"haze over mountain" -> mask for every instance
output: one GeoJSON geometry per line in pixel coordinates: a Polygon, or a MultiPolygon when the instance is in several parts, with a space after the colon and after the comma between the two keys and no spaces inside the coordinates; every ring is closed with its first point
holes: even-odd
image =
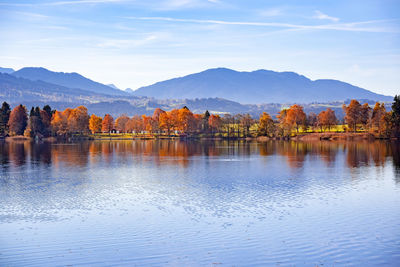
{"type": "Polygon", "coordinates": [[[0,73],[5,73],[9,74],[14,72],[14,69],[10,68],[4,68],[0,67],[0,73]]]}
{"type": "Polygon", "coordinates": [[[117,89],[111,87],[91,80],[77,73],[73,73],[55,72],[42,68],[30,67],[26,67],[12,73],[12,75],[18,77],[28,79],[34,81],[43,81],[48,83],[55,84],[63,86],[70,88],[76,88],[96,93],[112,95],[128,95],[124,91],[117,89]]]}
{"type": "Polygon", "coordinates": [[[185,99],[189,99],[211,97],[219,97],[242,103],[254,104],[265,103],[291,103],[295,102],[300,103],[342,101],[353,98],[356,99],[366,99],[378,101],[388,101],[392,100],[392,96],[384,96],[350,84],[336,80],[332,80],[324,79],[312,81],[306,77],[293,72],[277,72],[266,70],[259,70],[251,72],[240,72],[225,68],[216,68],[193,74],[156,83],[152,85],[140,88],[134,92],[135,95],[146,96],[162,99],[166,98],[185,99]]]}
{"type": "Polygon", "coordinates": [[[48,83],[40,80],[34,81],[27,79],[4,73],[0,73],[0,99],[13,103],[28,101],[48,101],[55,102],[53,101],[72,102],[90,102],[91,99],[98,100],[107,98],[107,96],[102,94],[75,88],[70,88],[60,85],[48,83]]]}
{"type": "MultiPolygon", "coordinates": [[[[202,113],[208,110],[212,113],[248,113],[255,117],[265,111],[274,116],[283,108],[288,108],[291,103],[305,102],[310,103],[316,99],[313,94],[320,96],[315,90],[328,91],[337,96],[336,91],[341,92],[345,99],[356,98],[373,105],[375,101],[392,101],[392,97],[386,97],[336,80],[322,80],[312,81],[303,76],[293,73],[278,73],[270,71],[238,72],[227,69],[212,69],[204,72],[156,84],[158,88],[152,89],[155,96],[136,96],[138,92],[128,88],[125,92],[93,81],[75,73],[57,73],[41,68],[24,68],[19,71],[8,74],[0,72],[0,100],[9,102],[12,106],[23,104],[29,107],[49,104],[54,108],[62,110],[68,107],[75,107],[83,104],[88,108],[90,113],[95,113],[102,116],[107,113],[117,116],[125,114],[130,116],[140,114],[151,115],[156,107],[166,110],[188,106],[193,112],[202,113]],[[177,95],[170,83],[181,85],[182,93],[177,95]],[[164,91],[159,89],[159,84],[168,84],[164,91]],[[215,91],[222,94],[224,91],[224,97],[215,97],[215,91]],[[273,104],[260,104],[264,102],[282,102],[273,104]],[[250,100],[257,104],[242,104],[250,100]],[[293,84],[299,84],[294,90],[290,89],[293,84]],[[233,98],[243,98],[238,101],[228,100],[233,98]],[[238,90],[240,83],[246,89],[238,90]],[[182,88],[195,88],[196,90],[183,90],[182,88]],[[269,87],[265,86],[265,79],[269,82],[269,87]],[[72,85],[73,87],[64,86],[59,83],[72,85]],[[290,93],[294,95],[298,94],[298,98],[288,95],[290,93]],[[78,84],[85,89],[75,88],[78,84]],[[280,98],[283,101],[272,101],[280,98]],[[254,95],[259,96],[254,101],[254,95]],[[284,87],[280,91],[276,88],[284,87]],[[34,73],[41,74],[36,77],[34,73]],[[30,78],[22,78],[17,76],[22,76],[30,78]],[[50,80],[55,83],[46,82],[50,80]]],[[[332,97],[322,98],[319,104],[303,104],[305,111],[318,113],[328,106],[334,109],[339,119],[343,115],[341,105],[350,101],[331,101],[332,97]]],[[[138,90],[146,92],[147,88],[138,90]]]]}

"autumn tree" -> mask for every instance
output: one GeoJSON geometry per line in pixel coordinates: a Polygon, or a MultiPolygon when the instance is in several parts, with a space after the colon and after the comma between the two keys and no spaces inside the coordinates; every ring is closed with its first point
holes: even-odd
{"type": "Polygon", "coordinates": [[[225,113],[222,119],[225,130],[226,134],[227,132],[227,137],[229,138],[231,137],[232,127],[234,132],[233,123],[234,125],[234,119],[232,115],[227,113],[226,115],[225,113]]]}
{"type": "Polygon", "coordinates": [[[384,117],[386,113],[386,109],[384,105],[384,103],[376,102],[374,107],[372,111],[371,124],[372,131],[380,132],[382,125],[384,122],[384,117]]]}
{"type": "Polygon", "coordinates": [[[171,116],[169,112],[163,112],[165,113],[161,113],[159,117],[159,123],[160,129],[168,131],[167,132],[168,137],[170,134],[171,129],[173,128],[173,124],[171,116]]]}
{"type": "Polygon", "coordinates": [[[277,118],[279,123],[279,127],[277,127],[277,135],[282,136],[286,136],[291,134],[291,127],[287,122],[287,115],[288,109],[283,109],[277,114],[277,118]]]}
{"type": "Polygon", "coordinates": [[[317,122],[321,129],[321,133],[323,128],[323,127],[328,128],[329,132],[332,126],[337,124],[337,119],[335,113],[332,109],[329,108],[324,111],[321,111],[318,116],[317,118],[317,122]]]}
{"type": "Polygon", "coordinates": [[[68,126],[67,119],[64,113],[65,112],[55,111],[52,116],[51,121],[51,126],[53,134],[58,135],[66,135],[68,131],[68,126]]]}
{"type": "Polygon", "coordinates": [[[7,102],[3,102],[2,106],[0,110],[0,136],[3,136],[7,134],[8,132],[8,123],[11,111],[9,104],[7,102]]]}
{"type": "Polygon", "coordinates": [[[303,107],[299,105],[295,104],[296,105],[292,105],[288,110],[286,116],[286,123],[290,125],[291,127],[295,127],[298,133],[299,131],[299,127],[305,125],[306,117],[306,115],[303,110],[303,107]]]}
{"type": "Polygon", "coordinates": [[[360,123],[361,119],[361,105],[358,101],[353,99],[347,107],[344,103],[343,108],[344,113],[345,111],[345,120],[349,127],[349,128],[355,132],[356,132],[357,128],[357,124],[360,123]]]}
{"type": "Polygon", "coordinates": [[[309,126],[313,132],[315,128],[316,127],[318,126],[318,120],[317,116],[314,112],[310,112],[307,116],[306,121],[306,125],[307,129],[309,126]]]}
{"type": "Polygon", "coordinates": [[[144,127],[142,117],[138,115],[136,115],[132,117],[127,124],[127,130],[133,132],[138,133],[144,130],[144,127]]]}
{"type": "Polygon", "coordinates": [[[206,126],[205,123],[205,118],[203,114],[193,114],[193,125],[192,123],[193,128],[192,131],[197,132],[208,132],[208,122],[206,126]]]}
{"type": "Polygon", "coordinates": [[[128,123],[130,119],[129,117],[125,115],[122,115],[116,119],[115,122],[115,127],[119,132],[124,133],[128,132],[128,123]]]}
{"type": "Polygon", "coordinates": [[[142,119],[144,128],[147,132],[152,133],[153,131],[153,126],[154,126],[152,117],[150,116],[142,115],[142,119]]]}
{"type": "Polygon", "coordinates": [[[158,131],[156,132],[160,131],[159,119],[161,114],[165,113],[165,111],[159,108],[156,108],[153,113],[152,118],[151,124],[152,122],[152,127],[153,131],[158,131]]]}
{"type": "Polygon", "coordinates": [[[363,125],[364,129],[368,130],[367,128],[370,121],[371,109],[368,103],[364,103],[361,107],[360,112],[360,119],[359,123],[363,125]]]}
{"type": "Polygon", "coordinates": [[[178,130],[179,124],[179,109],[174,109],[169,112],[168,112],[170,119],[171,125],[171,129],[174,130],[178,130]]]}
{"type": "Polygon", "coordinates": [[[268,113],[264,112],[260,115],[259,122],[258,131],[258,135],[263,136],[273,137],[275,130],[275,126],[273,121],[271,117],[268,113]]]}
{"type": "Polygon", "coordinates": [[[114,126],[114,121],[113,117],[109,114],[106,114],[103,119],[102,122],[102,126],[101,131],[104,133],[110,133],[112,130],[114,126]]]}
{"type": "Polygon", "coordinates": [[[211,128],[212,133],[220,131],[222,124],[222,120],[220,116],[218,115],[213,115],[215,114],[211,115],[210,116],[208,122],[210,130],[211,128]]]}
{"type": "Polygon", "coordinates": [[[178,127],[180,131],[185,133],[190,132],[193,130],[194,122],[193,118],[193,114],[185,105],[185,107],[179,110],[178,117],[178,127]]]}
{"type": "Polygon", "coordinates": [[[27,116],[27,111],[24,105],[18,105],[11,111],[8,123],[9,130],[12,135],[22,135],[24,132],[27,126],[28,117],[27,116]]]}
{"type": "Polygon", "coordinates": [[[68,122],[68,128],[70,132],[77,132],[82,134],[83,133],[88,132],[89,121],[89,117],[87,108],[83,106],[80,106],[72,110],[67,118],[68,122]]]}
{"type": "Polygon", "coordinates": [[[102,118],[93,114],[92,114],[89,120],[89,128],[93,135],[94,134],[100,132],[101,132],[102,128],[102,118]]]}
{"type": "Polygon", "coordinates": [[[249,136],[250,130],[251,125],[253,125],[254,121],[251,116],[250,114],[245,114],[241,116],[240,116],[239,120],[240,124],[243,128],[244,130],[244,134],[245,136],[249,136]]]}

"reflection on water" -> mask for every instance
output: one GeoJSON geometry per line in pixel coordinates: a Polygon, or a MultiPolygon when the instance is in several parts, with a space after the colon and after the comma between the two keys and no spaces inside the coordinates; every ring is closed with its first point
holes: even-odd
{"type": "Polygon", "coordinates": [[[384,166],[386,161],[390,160],[398,170],[400,166],[400,144],[393,142],[308,142],[278,142],[274,141],[263,143],[251,143],[220,141],[214,142],[202,142],[166,141],[149,141],[87,142],[71,144],[34,143],[26,142],[13,142],[0,144],[0,156],[1,166],[4,171],[13,166],[21,166],[25,164],[51,164],[56,165],[61,162],[67,165],[76,166],[85,166],[96,158],[104,163],[112,163],[117,154],[119,160],[138,156],[150,157],[155,164],[178,164],[185,168],[190,162],[190,158],[198,156],[213,157],[234,155],[235,156],[247,156],[257,154],[263,156],[280,155],[285,157],[289,168],[301,168],[307,157],[317,157],[330,166],[335,162],[338,153],[345,153],[347,167],[359,167],[371,164],[378,166],[384,166]],[[172,157],[175,161],[167,161],[172,157]]]}
{"type": "Polygon", "coordinates": [[[0,143],[0,266],[109,265],[141,265],[200,266],[216,264],[248,266],[263,265],[396,265],[400,260],[400,211],[400,143],[380,142],[269,142],[263,143],[218,141],[214,142],[156,141],[139,141],[100,141],[76,143],[50,143],[10,142],[0,143]]]}

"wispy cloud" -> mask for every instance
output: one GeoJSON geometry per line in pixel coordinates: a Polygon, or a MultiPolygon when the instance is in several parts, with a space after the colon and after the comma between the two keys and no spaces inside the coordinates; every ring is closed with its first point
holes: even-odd
{"type": "Polygon", "coordinates": [[[159,10],[174,10],[185,9],[196,8],[207,7],[222,4],[222,0],[164,0],[160,2],[159,1],[156,5],[152,5],[153,8],[159,10]]]}
{"type": "Polygon", "coordinates": [[[104,48],[126,49],[140,47],[160,40],[164,40],[169,37],[167,33],[151,33],[153,34],[148,34],[148,35],[141,39],[108,39],[104,40],[97,44],[98,47],[103,48],[104,48]]]}
{"type": "Polygon", "coordinates": [[[65,5],[69,5],[90,4],[95,4],[110,3],[127,2],[131,1],[132,3],[132,0],[71,0],[69,1],[54,1],[48,2],[28,3],[24,3],[6,2],[0,3],[0,6],[18,6],[22,7],[27,6],[25,7],[34,6],[50,6],[65,5]]]}
{"type": "Polygon", "coordinates": [[[262,16],[265,17],[273,17],[282,15],[282,13],[283,13],[281,8],[270,8],[268,9],[262,10],[258,13],[262,16]]]}
{"type": "Polygon", "coordinates": [[[312,17],[314,18],[322,20],[329,20],[334,22],[338,22],[339,20],[339,18],[327,15],[328,14],[325,14],[318,10],[316,10],[315,13],[316,14],[312,17]]]}
{"type": "Polygon", "coordinates": [[[293,29],[304,30],[330,30],[343,31],[366,32],[393,32],[398,33],[400,31],[397,27],[393,27],[379,26],[378,24],[383,22],[387,22],[390,20],[375,20],[358,22],[346,23],[337,23],[318,25],[306,25],[286,23],[276,22],[260,22],[238,21],[213,20],[193,19],[186,19],[167,17],[125,17],[126,19],[141,20],[163,21],[170,22],[187,23],[208,24],[227,25],[246,26],[269,27],[273,27],[293,29]]]}
{"type": "MultiPolygon", "coordinates": [[[[71,1],[63,1],[47,2],[42,4],[47,5],[69,5],[86,4],[97,4],[110,3],[129,2],[129,0],[73,0],[71,1]]],[[[132,2],[131,0],[130,2],[132,2]]]]}

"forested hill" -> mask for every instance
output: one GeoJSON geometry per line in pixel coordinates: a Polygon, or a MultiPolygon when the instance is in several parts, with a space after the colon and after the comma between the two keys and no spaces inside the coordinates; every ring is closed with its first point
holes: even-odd
{"type": "Polygon", "coordinates": [[[390,101],[394,97],[381,95],[347,83],[336,80],[318,80],[312,81],[306,77],[293,72],[277,72],[266,70],[259,70],[251,72],[240,72],[224,68],[216,68],[178,78],[156,83],[152,85],[140,88],[134,92],[135,95],[155,97],[161,99],[167,98],[184,99],[188,99],[212,97],[219,97],[246,104],[275,103],[287,103],[291,102],[308,103],[316,101],[320,102],[341,101],[348,99],[366,99],[378,101],[390,101]]]}

